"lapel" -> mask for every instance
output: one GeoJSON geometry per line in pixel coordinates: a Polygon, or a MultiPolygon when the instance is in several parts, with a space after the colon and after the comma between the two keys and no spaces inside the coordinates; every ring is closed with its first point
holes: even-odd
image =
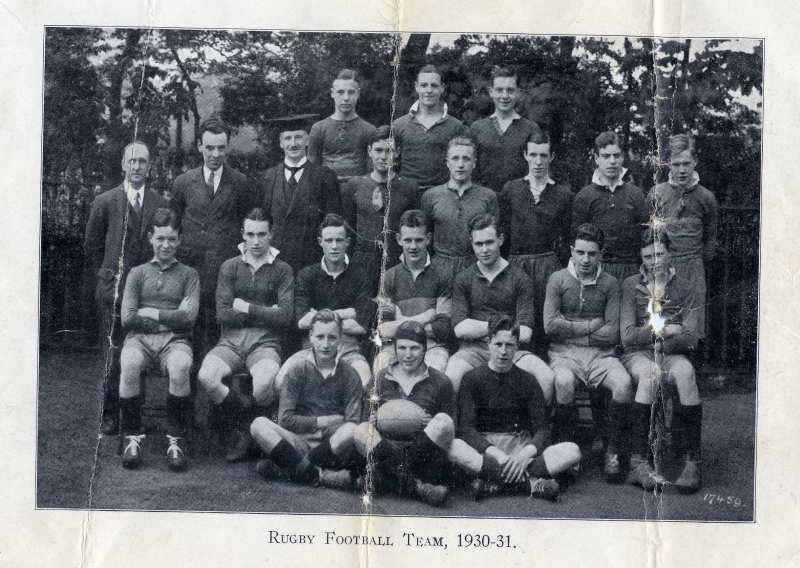
{"type": "Polygon", "coordinates": [[[147,232],[147,229],[153,214],[156,208],[156,198],[157,194],[151,189],[146,189],[143,195],[143,201],[141,213],[141,219],[140,236],[144,237],[147,232]]]}
{"type": "Polygon", "coordinates": [[[283,172],[283,165],[282,163],[277,166],[272,167],[265,173],[264,190],[262,205],[268,210],[272,211],[273,205],[274,191],[277,184],[281,182],[280,174],[283,172]]]}
{"type": "MultiPolygon", "coordinates": [[[[314,167],[309,161],[304,168],[303,174],[291,195],[290,201],[287,207],[286,216],[290,216],[293,212],[295,207],[299,207],[308,203],[310,198],[310,191],[313,186],[314,167]]],[[[283,180],[285,183],[285,176],[283,180]]]]}
{"type": "Polygon", "coordinates": [[[123,184],[115,188],[114,200],[113,204],[114,208],[115,218],[120,220],[120,233],[121,235],[127,222],[128,202],[125,190],[123,184]]]}
{"type": "MultiPolygon", "coordinates": [[[[205,196],[209,204],[211,204],[213,200],[214,196],[213,191],[207,186],[204,174],[204,170],[202,165],[195,170],[196,176],[195,183],[201,188],[200,190],[205,196]]],[[[220,182],[220,188],[222,183],[220,182]]]]}

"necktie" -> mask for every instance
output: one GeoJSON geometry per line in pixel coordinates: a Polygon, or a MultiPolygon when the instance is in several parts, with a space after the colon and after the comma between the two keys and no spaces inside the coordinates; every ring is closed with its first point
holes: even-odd
{"type": "Polygon", "coordinates": [[[298,166],[290,166],[285,164],[285,170],[289,171],[290,175],[288,181],[288,182],[291,187],[295,187],[298,183],[296,176],[296,174],[304,168],[305,164],[298,166]]]}
{"type": "Polygon", "coordinates": [[[207,186],[211,193],[214,194],[215,192],[215,171],[211,169],[208,179],[207,186]]]}
{"type": "Polygon", "coordinates": [[[136,195],[134,203],[133,208],[136,214],[139,215],[141,212],[142,207],[141,202],[141,194],[137,192],[136,195]]]}

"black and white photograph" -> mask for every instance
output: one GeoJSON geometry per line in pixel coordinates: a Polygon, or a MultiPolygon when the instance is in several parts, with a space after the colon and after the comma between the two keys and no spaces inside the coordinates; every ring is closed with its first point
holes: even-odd
{"type": "Polygon", "coordinates": [[[754,522],[756,414],[761,204],[764,40],[755,38],[357,32],[49,26],[44,28],[35,507],[45,509],[664,521],[754,522]]]}

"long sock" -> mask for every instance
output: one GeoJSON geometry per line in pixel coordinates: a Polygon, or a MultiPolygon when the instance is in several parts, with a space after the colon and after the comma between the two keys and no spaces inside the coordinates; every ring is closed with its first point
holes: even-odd
{"type": "Polygon", "coordinates": [[[449,480],[451,467],[445,451],[437,445],[423,432],[418,432],[409,450],[409,470],[413,476],[427,482],[439,484],[444,484],[449,480]]]}
{"type": "Polygon", "coordinates": [[[496,460],[493,456],[488,455],[484,453],[483,456],[483,462],[479,476],[486,480],[501,481],[502,466],[496,460]]]}
{"type": "Polygon", "coordinates": [[[628,423],[630,408],[630,404],[617,402],[612,399],[609,405],[609,451],[613,453],[624,453],[625,449],[623,445],[624,441],[623,433],[628,429],[628,423]]]}
{"type": "Polygon", "coordinates": [[[547,468],[544,457],[540,455],[533,459],[527,468],[527,472],[534,478],[548,478],[553,477],[547,468]]]}
{"type": "Polygon", "coordinates": [[[185,436],[186,425],[185,408],[184,401],[189,397],[178,397],[168,392],[166,401],[167,423],[167,433],[172,436],[185,436]]]}
{"type": "Polygon", "coordinates": [[[571,404],[557,404],[554,416],[554,423],[556,432],[555,437],[555,442],[574,441],[575,435],[575,427],[577,420],[577,410],[575,406],[571,404]]]}
{"type": "Polygon", "coordinates": [[[326,439],[308,453],[308,458],[311,463],[325,469],[339,469],[340,461],[335,453],[334,453],[330,444],[330,439],[326,439]]]}
{"type": "Polygon", "coordinates": [[[647,459],[649,454],[648,442],[649,438],[651,408],[649,404],[634,402],[631,411],[631,452],[638,455],[643,458],[647,459]]]}
{"type": "Polygon", "coordinates": [[[270,458],[280,467],[289,473],[291,478],[301,481],[307,481],[313,476],[313,472],[316,472],[316,468],[312,467],[310,461],[285,440],[281,440],[270,453],[270,458]]]}
{"type": "Polygon", "coordinates": [[[701,442],[702,420],[702,404],[690,406],[680,405],[679,412],[685,426],[687,451],[691,459],[698,461],[701,459],[701,442]]]}
{"type": "Polygon", "coordinates": [[[122,435],[133,435],[142,433],[141,414],[142,398],[140,394],[133,397],[119,399],[120,417],[120,427],[122,435]]]}

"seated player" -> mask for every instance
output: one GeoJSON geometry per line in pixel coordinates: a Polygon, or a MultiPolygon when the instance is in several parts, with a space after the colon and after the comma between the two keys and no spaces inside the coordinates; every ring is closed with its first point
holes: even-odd
{"type": "Polygon", "coordinates": [[[428,221],[420,210],[408,210],[401,216],[397,241],[402,249],[401,263],[387,270],[384,276],[384,287],[381,299],[381,311],[383,315],[378,330],[380,336],[382,348],[375,361],[376,373],[394,360],[394,339],[397,328],[405,321],[416,321],[423,325],[428,339],[425,352],[425,364],[441,372],[445,371],[450,356],[446,344],[451,334],[450,312],[451,308],[450,283],[431,262],[428,252],[431,237],[428,228],[428,221]]]}
{"type": "Polygon", "coordinates": [[[670,259],[670,243],[666,233],[659,234],[649,229],[643,232],[641,254],[642,260],[641,273],[627,278],[623,284],[621,316],[621,334],[625,353],[622,360],[637,387],[633,407],[631,470],[628,477],[629,482],[651,490],[667,481],[650,466],[648,453],[651,428],[651,408],[654,402],[661,399],[659,390],[662,379],[676,386],[680,402],[674,414],[675,422],[682,422],[685,427],[686,450],[683,471],[675,482],[677,489],[684,493],[693,493],[701,487],[701,439],[702,407],[693,366],[688,358],[696,347],[699,333],[698,323],[703,310],[704,290],[677,276],[670,259]]]}
{"type": "Polygon", "coordinates": [[[577,445],[570,441],[548,446],[549,428],[547,421],[548,408],[540,386],[533,376],[513,364],[519,341],[520,329],[508,316],[502,315],[491,318],[489,336],[489,362],[465,374],[458,396],[459,420],[457,434],[477,455],[471,456],[462,450],[452,452],[454,461],[478,477],[472,486],[476,499],[498,492],[524,490],[534,497],[557,500],[560,489],[559,483],[553,477],[568,470],[580,462],[581,454],[577,445]]]}
{"type": "Polygon", "coordinates": [[[397,327],[394,337],[395,361],[381,371],[366,389],[362,413],[362,423],[355,429],[355,446],[358,451],[371,465],[377,491],[381,493],[392,492],[412,495],[433,506],[443,506],[449,494],[447,486],[450,476],[448,453],[454,440],[454,395],[452,385],[445,375],[425,364],[425,354],[428,337],[422,323],[407,319],[397,327]],[[391,432],[380,432],[372,417],[384,403],[398,399],[414,402],[426,415],[418,430],[409,440],[392,439],[391,432]]]}
{"type": "Polygon", "coordinates": [[[551,341],[549,352],[550,364],[555,374],[556,407],[554,421],[558,440],[573,440],[578,411],[573,404],[577,380],[594,389],[601,387],[610,391],[612,395],[608,414],[609,428],[604,470],[608,482],[620,482],[622,473],[619,456],[623,433],[626,429],[632,395],[630,377],[613,352],[619,340],[619,286],[616,278],[603,271],[600,259],[603,248],[603,232],[595,225],[587,223],[577,227],[567,268],[555,272],[548,280],[544,310],[544,328],[551,341]]]}
{"type": "MultiPolygon", "coordinates": [[[[361,351],[361,343],[371,326],[374,315],[371,280],[363,266],[351,261],[346,253],[349,243],[349,239],[344,219],[336,214],[327,214],[320,225],[318,241],[324,255],[320,262],[304,268],[297,275],[295,294],[295,315],[298,328],[303,331],[310,329],[312,320],[317,311],[325,308],[334,310],[342,321],[342,335],[339,342],[339,357],[356,371],[365,386],[372,377],[371,368],[361,351]]],[[[287,367],[294,358],[304,358],[303,353],[297,353],[288,359],[276,379],[276,387],[280,389],[287,367]]],[[[302,344],[305,349],[310,345],[307,336],[302,344]]]]}
{"type": "MultiPolygon", "coordinates": [[[[534,322],[534,308],[531,280],[520,268],[512,265],[499,255],[504,236],[498,233],[497,218],[490,214],[482,214],[474,217],[469,224],[472,246],[478,261],[458,274],[453,285],[452,321],[455,335],[460,341],[460,348],[449,360],[446,372],[457,393],[463,375],[470,370],[484,364],[489,360],[488,337],[491,316],[503,314],[511,316],[520,324],[520,343],[527,344],[531,341],[534,322]]],[[[554,375],[552,370],[540,359],[528,351],[516,350],[514,357],[514,364],[535,376],[548,402],[552,399],[554,375]]]]}
{"type": "Polygon", "coordinates": [[[249,444],[249,425],[254,414],[265,414],[275,398],[274,381],[281,365],[281,341],[292,323],[293,305],[293,275],[289,265],[277,258],[279,251],[271,246],[272,217],[259,208],[254,208],[244,218],[242,232],[244,242],[240,245],[241,255],[227,260],[221,266],[216,294],[217,318],[222,327],[220,341],[204,358],[198,376],[199,381],[208,392],[222,421],[224,434],[236,433],[226,456],[227,461],[237,461],[246,457],[249,444]],[[253,390],[252,397],[231,389],[223,383],[223,379],[242,370],[248,370],[252,377],[253,390]]]}
{"type": "Polygon", "coordinates": [[[353,248],[353,259],[370,276],[375,292],[378,288],[382,267],[390,267],[396,264],[400,255],[400,248],[396,242],[399,220],[404,211],[416,208],[419,200],[419,190],[416,183],[396,175],[392,169],[394,161],[394,144],[389,126],[380,126],[368,142],[367,152],[374,168],[366,175],[351,178],[342,187],[342,209],[350,231],[353,248]]]}
{"type": "Polygon", "coordinates": [[[357,373],[338,357],[338,345],[342,336],[342,319],[331,309],[323,309],[314,313],[311,318],[309,334],[311,347],[302,351],[289,368],[280,389],[278,423],[262,416],[255,418],[250,427],[251,435],[267,458],[259,461],[255,469],[266,479],[287,478],[300,483],[318,484],[328,487],[345,489],[352,486],[353,477],[350,472],[354,429],[361,415],[362,386],[357,373]]]}
{"type": "Polygon", "coordinates": [[[122,326],[127,332],[121,352],[121,379],[119,389],[121,423],[121,441],[124,445],[122,463],[125,468],[137,468],[142,460],[141,443],[145,437],[141,422],[142,397],[140,393],[141,372],[156,363],[169,375],[169,386],[166,404],[167,416],[167,464],[174,471],[181,471],[187,467],[185,439],[192,415],[189,375],[192,364],[192,348],[190,339],[198,312],[200,295],[198,274],[196,270],[177,261],[175,255],[181,239],[175,214],[169,209],[160,208],[155,211],[148,236],[154,253],[152,261],[132,268],[127,278],[121,307],[122,326]]]}

